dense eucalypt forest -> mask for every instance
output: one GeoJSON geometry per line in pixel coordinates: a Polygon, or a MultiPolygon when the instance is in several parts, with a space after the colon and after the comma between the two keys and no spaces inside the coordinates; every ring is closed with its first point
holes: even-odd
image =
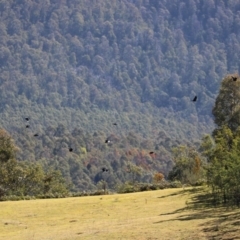
{"type": "MultiPolygon", "coordinates": [[[[240,46],[239,42],[240,18],[240,1],[204,0],[176,0],[172,1],[138,0],[103,0],[41,0],[1,0],[0,7],[0,124],[13,138],[18,149],[15,156],[18,161],[41,165],[44,173],[49,169],[61,172],[72,191],[89,190],[95,189],[100,181],[106,181],[110,189],[126,181],[152,182],[154,173],[162,173],[166,177],[179,157],[173,158],[172,149],[177,153],[185,150],[178,145],[199,149],[203,134],[212,132],[214,128],[212,110],[219,88],[221,80],[229,73],[233,74],[239,71],[240,46]],[[197,94],[198,99],[195,103],[191,101],[197,94]],[[102,166],[110,170],[102,172],[102,166]]],[[[198,160],[192,166],[197,172],[198,160]]]]}

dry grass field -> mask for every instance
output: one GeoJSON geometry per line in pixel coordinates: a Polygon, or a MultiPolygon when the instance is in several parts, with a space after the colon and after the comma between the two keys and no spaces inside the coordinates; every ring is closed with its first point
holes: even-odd
{"type": "Polygon", "coordinates": [[[172,189],[126,194],[120,194],[101,196],[82,197],[59,199],[55,199],[8,202],[0,202],[0,240],[50,240],[105,239],[125,239],[148,240],[159,239],[164,240],[191,239],[240,239],[240,210],[236,209],[229,209],[221,207],[214,208],[206,205],[201,202],[201,192],[199,188],[194,189],[189,188],[185,189],[172,189]]]}

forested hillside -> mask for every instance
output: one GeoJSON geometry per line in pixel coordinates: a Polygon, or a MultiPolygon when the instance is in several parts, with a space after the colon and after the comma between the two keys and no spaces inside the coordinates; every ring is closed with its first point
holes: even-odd
{"type": "Polygon", "coordinates": [[[172,166],[170,149],[180,143],[197,143],[204,133],[209,133],[214,129],[211,112],[222,78],[229,73],[237,73],[240,67],[238,59],[240,55],[240,2],[232,0],[227,1],[217,0],[175,0],[171,1],[145,0],[18,0],[0,0],[0,125],[11,134],[19,148],[18,160],[41,161],[46,167],[50,165],[60,169],[68,181],[73,183],[76,189],[92,188],[101,179],[106,178],[111,187],[130,178],[128,171],[129,164],[141,168],[141,176],[135,168],[136,177],[144,181],[151,181],[152,173],[156,171],[162,172],[166,175],[172,166]],[[107,167],[111,170],[102,177],[101,166],[107,167]],[[191,101],[195,95],[199,96],[197,102],[191,101]],[[106,138],[111,138],[111,143],[105,144],[106,138]],[[29,123],[25,121],[25,117],[30,117],[29,123]],[[149,155],[149,151],[154,151],[154,155],[149,155]],[[73,148],[72,152],[67,151],[69,147],[73,148]]]}

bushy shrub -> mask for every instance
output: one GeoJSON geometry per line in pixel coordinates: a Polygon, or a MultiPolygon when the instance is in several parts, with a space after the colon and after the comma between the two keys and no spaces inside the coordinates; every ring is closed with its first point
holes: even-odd
{"type": "Polygon", "coordinates": [[[120,193],[130,193],[135,192],[137,191],[134,186],[134,185],[128,182],[125,183],[119,186],[117,192],[120,193]]]}
{"type": "Polygon", "coordinates": [[[182,187],[182,183],[179,181],[172,181],[174,182],[170,182],[170,188],[181,188],[182,187]]]}
{"type": "Polygon", "coordinates": [[[90,196],[104,195],[108,195],[108,191],[99,190],[91,193],[90,192],[90,196]]]}
{"type": "Polygon", "coordinates": [[[133,184],[128,182],[123,184],[119,186],[117,192],[120,193],[127,193],[136,192],[147,191],[163,189],[172,188],[180,188],[182,187],[182,183],[179,181],[170,182],[166,181],[160,181],[162,182],[152,184],[146,183],[139,183],[133,184]]]}

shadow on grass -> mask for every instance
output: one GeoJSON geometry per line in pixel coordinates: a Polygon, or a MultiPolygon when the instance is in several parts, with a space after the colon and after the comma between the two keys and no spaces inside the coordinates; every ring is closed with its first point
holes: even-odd
{"type": "Polygon", "coordinates": [[[158,197],[159,198],[167,198],[173,196],[181,195],[185,195],[190,193],[194,194],[192,193],[197,193],[202,191],[202,189],[198,187],[194,188],[187,188],[177,192],[175,192],[171,194],[166,195],[158,197]]]}
{"type": "Polygon", "coordinates": [[[240,239],[240,231],[239,227],[240,223],[239,218],[240,214],[239,209],[234,211],[236,211],[237,212],[232,212],[228,214],[224,213],[221,214],[220,213],[218,217],[205,223],[200,225],[201,226],[203,227],[203,231],[206,235],[208,240],[209,239],[229,239],[227,240],[234,239],[240,239]]]}
{"type": "Polygon", "coordinates": [[[206,220],[204,223],[199,225],[202,229],[206,236],[206,239],[240,239],[240,219],[240,209],[222,205],[215,205],[213,199],[212,194],[203,190],[202,188],[192,188],[183,190],[176,193],[161,197],[168,197],[177,195],[190,194],[190,201],[186,203],[186,207],[177,210],[172,212],[159,215],[172,215],[177,214],[179,215],[171,219],[154,222],[154,224],[159,224],[163,222],[174,221],[189,221],[193,220],[202,219],[206,220]]]}

